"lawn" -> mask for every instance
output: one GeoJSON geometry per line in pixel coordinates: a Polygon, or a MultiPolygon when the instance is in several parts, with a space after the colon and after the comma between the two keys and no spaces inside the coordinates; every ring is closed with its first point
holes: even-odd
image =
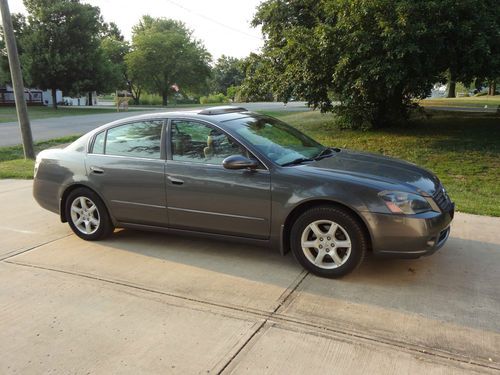
{"type": "MultiPolygon", "coordinates": [[[[429,112],[434,114],[430,118],[414,120],[404,127],[375,131],[363,131],[339,130],[335,124],[335,115],[312,112],[295,113],[267,113],[283,119],[326,145],[372,152],[404,159],[430,169],[438,175],[456,203],[458,211],[485,215],[500,216],[500,117],[492,115],[471,113],[429,112]]],[[[22,160],[22,148],[18,146],[0,148],[0,178],[32,178],[33,162],[22,160]]],[[[69,142],[76,137],[69,137],[51,141],[36,143],[36,149],[38,150],[69,142]]]]}
{"type": "MultiPolygon", "coordinates": [[[[21,145],[17,146],[0,147],[0,179],[10,178],[31,179],[33,178],[34,161],[24,159],[23,149],[21,145]]],[[[42,150],[53,147],[70,143],[77,139],[79,136],[69,136],[51,140],[39,142],[35,143],[35,149],[36,153],[42,150]]]]}
{"type": "Polygon", "coordinates": [[[479,107],[484,108],[486,105],[490,108],[499,108],[500,104],[500,94],[495,96],[482,96],[451,98],[431,98],[420,101],[420,104],[424,106],[435,106],[458,107],[479,107]]]}
{"type": "MultiPolygon", "coordinates": [[[[98,114],[103,113],[116,112],[116,109],[110,108],[90,108],[86,107],[82,108],[69,106],[70,107],[59,107],[56,111],[52,107],[38,106],[29,106],[28,111],[30,120],[37,119],[81,115],[98,114]]],[[[15,107],[0,107],[0,123],[17,121],[17,116],[15,107]]]]}
{"type": "Polygon", "coordinates": [[[437,174],[456,203],[457,211],[495,216],[500,216],[500,117],[491,115],[468,113],[442,113],[435,111],[429,112],[435,114],[429,119],[414,120],[408,126],[380,131],[367,131],[363,132],[337,129],[334,123],[334,116],[330,114],[323,115],[317,112],[295,113],[283,115],[274,114],[308,134],[325,145],[367,151],[404,159],[429,169],[437,174]]]}

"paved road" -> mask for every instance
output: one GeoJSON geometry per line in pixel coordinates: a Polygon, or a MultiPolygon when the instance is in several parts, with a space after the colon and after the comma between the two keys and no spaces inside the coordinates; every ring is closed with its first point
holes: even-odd
{"type": "Polygon", "coordinates": [[[38,207],[31,197],[31,181],[2,180],[0,184],[0,197],[4,214],[0,216],[0,374],[79,373],[145,373],[380,374],[500,374],[500,234],[500,219],[457,213],[449,243],[433,256],[417,260],[381,260],[370,258],[354,273],[340,280],[321,279],[304,272],[289,255],[285,257],[263,248],[166,235],[122,230],[103,242],[86,242],[71,234],[67,226],[58,222],[57,216],[38,207]]]}
{"type": "Polygon", "coordinates": [[[441,111],[458,112],[463,112],[486,113],[499,113],[499,109],[498,106],[491,105],[486,107],[470,106],[444,106],[436,105],[438,106],[428,105],[422,106],[426,109],[441,111]]]}
{"type": "MultiPolygon", "coordinates": [[[[84,115],[32,120],[31,125],[34,139],[37,141],[44,140],[71,135],[83,134],[99,126],[109,122],[131,116],[158,111],[148,108],[143,111],[136,111],[116,113],[108,113],[84,115]]],[[[248,103],[238,104],[250,110],[259,111],[285,111],[290,112],[307,110],[305,103],[297,102],[290,103],[286,106],[281,103],[248,103]]],[[[17,122],[10,122],[6,123],[0,123],[0,146],[6,146],[20,144],[21,140],[19,126],[17,122]]],[[[196,106],[191,108],[179,108],[165,109],[170,111],[182,111],[196,109],[196,106]]]]}

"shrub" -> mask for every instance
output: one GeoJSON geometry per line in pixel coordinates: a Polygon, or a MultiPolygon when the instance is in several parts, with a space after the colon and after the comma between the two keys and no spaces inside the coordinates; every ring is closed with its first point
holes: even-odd
{"type": "Polygon", "coordinates": [[[149,94],[145,93],[140,96],[139,103],[139,105],[162,105],[162,97],[156,94],[149,94]]]}
{"type": "Polygon", "coordinates": [[[219,94],[211,94],[207,96],[201,96],[199,100],[200,104],[213,104],[228,103],[229,101],[227,97],[223,94],[221,93],[217,93],[219,94]]]}

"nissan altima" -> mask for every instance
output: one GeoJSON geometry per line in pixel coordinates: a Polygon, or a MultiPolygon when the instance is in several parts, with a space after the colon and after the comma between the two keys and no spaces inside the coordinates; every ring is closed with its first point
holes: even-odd
{"type": "Polygon", "coordinates": [[[133,117],[104,125],[83,136],[65,148],[42,151],[37,157],[35,166],[34,197],[41,206],[59,215],[62,222],[68,222],[75,234],[85,240],[100,240],[110,235],[118,227],[179,233],[266,245],[284,254],[291,250],[298,262],[313,274],[326,277],[338,277],[349,273],[359,265],[368,251],[378,255],[413,258],[431,254],[443,246],[449,235],[454,212],[454,205],[437,177],[432,173],[411,163],[383,156],[324,146],[282,121],[238,107],[227,106],[187,112],[158,113],[133,117]]]}

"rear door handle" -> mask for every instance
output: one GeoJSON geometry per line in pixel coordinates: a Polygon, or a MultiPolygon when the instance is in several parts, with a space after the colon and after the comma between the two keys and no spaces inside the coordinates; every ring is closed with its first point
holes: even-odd
{"type": "Polygon", "coordinates": [[[92,166],[90,168],[91,172],[92,172],[96,174],[103,174],[104,172],[104,170],[100,168],[92,166]]]}
{"type": "Polygon", "coordinates": [[[181,185],[185,182],[184,181],[170,176],[167,176],[168,180],[173,184],[177,185],[181,185]]]}

